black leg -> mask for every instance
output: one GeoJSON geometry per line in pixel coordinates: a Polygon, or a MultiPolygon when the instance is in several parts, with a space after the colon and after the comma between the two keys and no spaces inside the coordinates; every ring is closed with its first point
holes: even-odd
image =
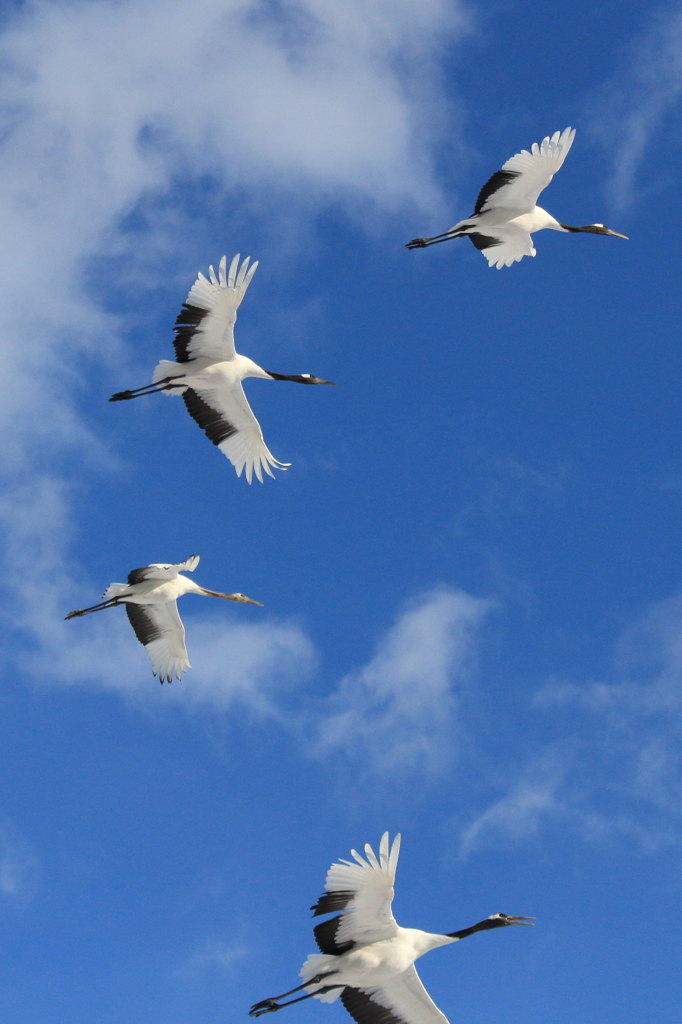
{"type": "Polygon", "coordinates": [[[78,617],[100,610],[115,606],[121,602],[117,599],[110,599],[101,603],[91,607],[72,611],[65,616],[65,620],[68,620],[74,617],[78,617]]]}
{"type": "MultiPolygon", "coordinates": [[[[165,390],[170,390],[173,386],[177,386],[179,382],[179,378],[167,377],[155,383],[145,385],[137,389],[131,389],[116,393],[110,397],[109,401],[116,401],[127,400],[158,392],[165,390]]],[[[180,386],[186,386],[184,383],[180,386]]]]}
{"type": "Polygon", "coordinates": [[[425,247],[454,238],[460,237],[467,232],[452,234],[454,233],[446,232],[441,235],[433,236],[429,238],[418,238],[413,240],[406,244],[406,248],[412,249],[425,247]]]}
{"type": "MultiPolygon", "coordinates": [[[[341,988],[341,985],[328,985],[318,989],[314,992],[303,995],[283,1003],[278,1003],[276,999],[281,999],[286,993],[281,996],[270,998],[253,1005],[249,1011],[249,1015],[253,1017],[258,1017],[266,1013],[273,1012],[323,993],[329,992],[335,988],[341,988]]],[[[300,986],[296,989],[291,990],[292,992],[297,991],[304,986],[300,986]]],[[[314,983],[314,981],[310,981],[305,984],[308,985],[314,983]]]]}

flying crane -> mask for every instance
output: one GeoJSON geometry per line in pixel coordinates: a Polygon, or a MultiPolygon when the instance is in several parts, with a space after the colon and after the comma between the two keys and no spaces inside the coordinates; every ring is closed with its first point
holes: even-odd
{"type": "Polygon", "coordinates": [[[127,400],[158,392],[182,396],[188,412],[209,438],[231,462],[238,476],[243,472],[250,485],[254,472],[259,482],[263,481],[262,470],[274,478],[271,467],[285,470],[291,464],[279,462],[268,449],[260,426],[245,396],[241,381],[248,377],[292,381],[308,385],[333,383],[308,374],[286,375],[265,370],[249,358],[235,352],[234,329],[238,308],[258,266],[258,261],[251,264],[248,256],[241,264],[237,253],[226,272],[226,255],[220,260],[218,274],[209,266],[209,280],[200,272],[174,325],[176,361],[161,360],[153,372],[152,383],[139,388],[122,391],[111,396],[110,401],[127,400]]]}
{"type": "Polygon", "coordinates": [[[127,583],[112,582],[104,592],[102,602],[90,607],[72,611],[65,616],[67,620],[124,603],[129,620],[138,640],[143,644],[152,664],[153,674],[158,676],[161,683],[181,678],[183,671],[190,667],[185,642],[185,631],[177,609],[177,599],[184,594],[196,594],[263,606],[260,602],[253,600],[241,593],[221,593],[202,587],[180,573],[194,571],[200,560],[200,556],[193,555],[179,564],[153,564],[132,570],[129,574],[127,583]]]}
{"type": "Polygon", "coordinates": [[[398,833],[389,848],[389,835],[386,831],[381,838],[378,858],[369,844],[364,847],[365,857],[351,849],[352,862],[344,859],[332,864],[326,876],[325,892],[311,908],[315,916],[342,912],[314,927],[314,935],[321,953],[309,955],[301,969],[302,984],[282,994],[253,1004],[250,1016],[257,1017],[312,997],[329,1003],[339,999],[358,1024],[448,1024],[447,1019],[430,998],[414,967],[414,961],[430,950],[456,942],[476,932],[514,925],[530,925],[535,919],[496,913],[472,926],[448,934],[436,934],[399,926],[392,915],[391,907],[401,838],[398,833]],[[285,1002],[281,1000],[302,990],[307,993],[285,1002]]]}
{"type": "Polygon", "coordinates": [[[558,222],[554,217],[536,204],[540,194],[550,183],[554,174],[561,168],[575,138],[575,129],[568,127],[561,133],[557,131],[551,137],[545,137],[541,144],[533,143],[530,152],[524,150],[507,160],[499,171],[492,175],[480,191],[473,214],[441,234],[427,238],[416,238],[406,244],[407,249],[421,248],[456,238],[467,236],[486,258],[490,267],[502,268],[536,253],[531,236],[536,230],[549,229],[565,232],[581,232],[628,238],[600,224],[574,226],[558,222]]]}

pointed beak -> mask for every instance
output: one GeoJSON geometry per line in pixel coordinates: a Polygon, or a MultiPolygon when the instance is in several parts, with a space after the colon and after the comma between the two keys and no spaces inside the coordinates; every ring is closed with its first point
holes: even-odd
{"type": "Polygon", "coordinates": [[[629,236],[624,235],[614,231],[610,229],[606,229],[607,234],[613,236],[629,240],[629,236]]]}
{"type": "Polygon", "coordinates": [[[318,378],[313,378],[311,382],[312,383],[319,384],[334,385],[335,387],[335,382],[330,381],[318,378]]]}
{"type": "Polygon", "coordinates": [[[512,916],[508,918],[508,923],[511,925],[523,925],[532,926],[537,918],[534,917],[512,916]]]}
{"type": "Polygon", "coordinates": [[[257,601],[249,598],[248,597],[244,597],[243,602],[245,603],[249,603],[260,607],[264,607],[263,603],[257,601]]]}

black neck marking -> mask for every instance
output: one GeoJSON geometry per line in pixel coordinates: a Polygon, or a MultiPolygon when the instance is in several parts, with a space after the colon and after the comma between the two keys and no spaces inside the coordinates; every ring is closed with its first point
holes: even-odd
{"type": "Polygon", "coordinates": [[[309,384],[313,382],[307,377],[299,374],[297,375],[287,375],[265,370],[272,379],[279,380],[297,382],[305,384],[309,384]]]}
{"type": "Polygon", "coordinates": [[[447,933],[449,938],[458,939],[462,939],[479,931],[493,929],[506,925],[507,922],[502,918],[498,917],[489,917],[470,927],[451,933],[447,933]]]}

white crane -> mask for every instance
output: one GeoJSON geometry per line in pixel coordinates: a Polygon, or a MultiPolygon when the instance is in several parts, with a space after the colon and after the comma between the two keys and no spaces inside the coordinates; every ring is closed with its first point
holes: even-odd
{"type": "Polygon", "coordinates": [[[239,265],[240,255],[236,254],[226,274],[226,256],[220,260],[218,276],[209,266],[209,280],[200,272],[174,325],[176,361],[161,360],[154,371],[151,384],[111,395],[110,401],[126,400],[161,391],[171,395],[182,395],[189,413],[210,439],[232,463],[239,477],[244,470],[247,481],[251,484],[254,471],[259,481],[263,481],[262,471],[273,477],[271,467],[285,469],[291,464],[278,462],[265,444],[261,428],[248,403],[241,382],[248,377],[292,381],[304,384],[334,384],[309,374],[289,375],[266,371],[250,359],[236,352],[234,340],[234,328],[238,309],[258,265],[257,260],[249,267],[249,256],[239,265]]]}
{"type": "Polygon", "coordinates": [[[177,599],[185,594],[196,594],[221,598],[241,603],[263,605],[241,593],[221,593],[200,586],[180,573],[194,571],[201,557],[192,555],[179,564],[153,564],[132,570],[129,574],[127,583],[112,582],[104,592],[102,602],[88,608],[71,611],[64,618],[69,619],[124,604],[131,625],[139,641],[143,644],[152,664],[153,674],[158,676],[161,683],[167,680],[170,684],[174,678],[180,679],[183,671],[190,667],[185,642],[185,631],[177,609],[177,599]]]}
{"type": "Polygon", "coordinates": [[[455,942],[476,932],[512,925],[530,925],[535,918],[515,917],[497,913],[468,928],[445,934],[434,934],[398,925],[392,914],[393,887],[400,846],[400,835],[395,836],[391,848],[387,831],[381,838],[378,859],[369,843],[364,846],[365,857],[351,849],[353,861],[343,860],[332,864],[326,876],[325,892],[311,908],[314,916],[343,911],[313,928],[320,954],[310,954],[299,971],[304,983],[289,991],[254,1004],[249,1013],[257,1017],[311,997],[330,1003],[339,998],[358,1024],[448,1024],[447,1019],[431,1000],[414,967],[414,961],[428,951],[455,942]],[[278,1001],[303,989],[306,994],[282,1003],[278,1001]]]}
{"type": "Polygon", "coordinates": [[[551,137],[545,137],[541,144],[533,143],[530,152],[524,150],[507,160],[499,171],[492,175],[480,191],[472,217],[456,224],[446,232],[429,238],[415,238],[405,246],[409,249],[421,248],[455,238],[467,236],[486,258],[490,267],[502,268],[520,260],[526,255],[536,256],[531,236],[535,232],[545,228],[566,232],[582,232],[628,238],[600,224],[574,226],[561,223],[536,204],[540,194],[549,184],[562,165],[575,137],[575,129],[568,127],[561,133],[557,131],[551,137]]]}

